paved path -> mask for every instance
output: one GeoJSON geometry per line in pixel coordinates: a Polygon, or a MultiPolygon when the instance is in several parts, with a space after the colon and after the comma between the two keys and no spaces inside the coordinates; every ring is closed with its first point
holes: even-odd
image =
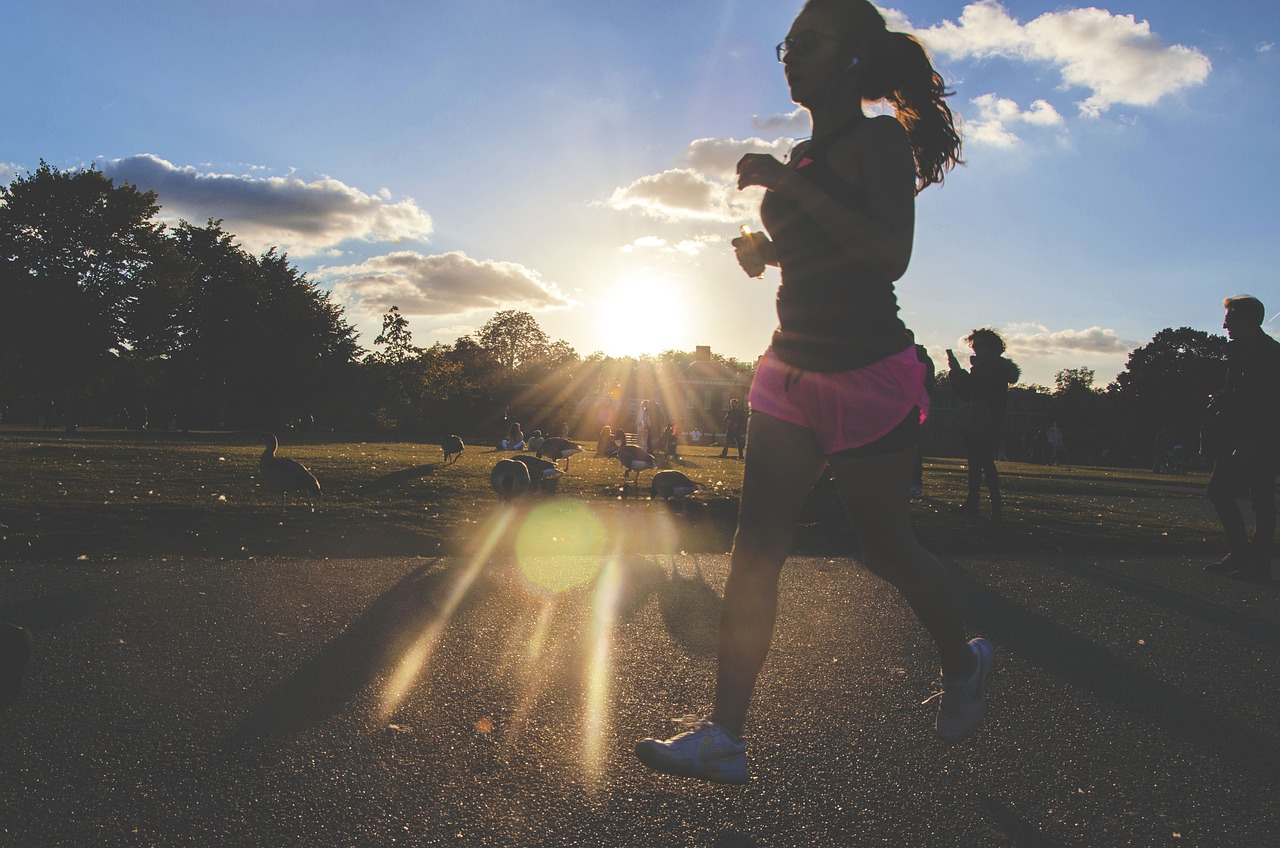
{"type": "Polygon", "coordinates": [[[33,629],[37,648],[20,702],[0,718],[0,845],[7,846],[784,846],[1259,846],[1276,844],[1280,790],[1280,592],[1211,578],[1184,557],[966,557],[955,562],[970,626],[996,643],[1000,669],[988,722],[972,741],[951,748],[932,739],[929,696],[936,671],[929,645],[895,596],[850,560],[796,559],[785,572],[780,629],[753,714],[752,781],[744,788],[714,787],[647,773],[631,756],[635,739],[672,730],[667,719],[709,703],[716,627],[726,556],[601,559],[489,559],[83,563],[0,565],[0,616],[33,629]]]}

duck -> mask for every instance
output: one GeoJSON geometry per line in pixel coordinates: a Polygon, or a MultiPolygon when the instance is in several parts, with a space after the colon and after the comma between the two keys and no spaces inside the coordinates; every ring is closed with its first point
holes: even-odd
{"type": "Polygon", "coordinates": [[[441,447],[444,454],[444,464],[453,464],[458,460],[465,447],[461,438],[456,435],[451,435],[442,440],[441,447]]]}
{"type": "Polygon", "coordinates": [[[524,495],[531,489],[531,481],[528,467],[524,464],[511,459],[499,459],[491,471],[490,480],[491,486],[497,495],[500,501],[505,502],[524,495]]]}
{"type": "Polygon", "coordinates": [[[547,493],[552,493],[557,490],[559,478],[565,474],[565,470],[561,469],[556,462],[536,457],[525,455],[516,455],[512,459],[525,465],[528,469],[531,481],[535,488],[547,493]]]}
{"type": "Polygon", "coordinates": [[[547,456],[555,460],[564,459],[566,463],[565,470],[567,471],[569,460],[573,455],[582,452],[584,448],[566,438],[558,437],[552,437],[544,440],[535,453],[539,457],[547,456]]]}
{"type": "Polygon", "coordinates": [[[623,445],[616,447],[610,454],[619,460],[624,469],[624,487],[628,476],[634,471],[636,475],[636,485],[638,489],[639,474],[644,470],[648,470],[657,467],[657,460],[653,454],[637,446],[631,445],[623,445]]]}
{"type": "Polygon", "coordinates": [[[293,459],[276,455],[279,445],[277,437],[272,433],[265,433],[262,438],[265,448],[259,462],[260,473],[263,484],[269,489],[281,492],[281,509],[284,510],[287,493],[291,491],[301,491],[306,499],[309,508],[314,512],[313,495],[318,498],[321,492],[320,483],[307,467],[293,459]]]}
{"type": "Polygon", "coordinates": [[[679,516],[687,515],[685,498],[689,495],[704,488],[703,484],[694,481],[681,472],[672,470],[663,470],[655,473],[651,481],[651,497],[662,499],[669,502],[673,500],[680,508],[679,516]]]}

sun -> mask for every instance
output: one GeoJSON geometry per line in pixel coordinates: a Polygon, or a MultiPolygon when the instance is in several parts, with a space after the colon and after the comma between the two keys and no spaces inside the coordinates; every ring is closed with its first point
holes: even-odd
{"type": "Polygon", "coordinates": [[[667,350],[692,349],[691,336],[694,316],[690,305],[697,301],[690,296],[688,281],[668,273],[645,267],[628,271],[618,276],[600,296],[594,311],[598,349],[611,356],[638,356],[642,354],[657,354],[667,350]]]}

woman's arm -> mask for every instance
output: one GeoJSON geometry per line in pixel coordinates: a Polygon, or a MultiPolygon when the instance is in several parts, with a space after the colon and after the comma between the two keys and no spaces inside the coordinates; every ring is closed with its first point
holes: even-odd
{"type": "Polygon", "coordinates": [[[797,202],[854,260],[894,281],[903,276],[912,252],[914,221],[915,165],[904,127],[893,117],[881,116],[867,119],[865,124],[836,143],[828,153],[830,168],[843,179],[862,188],[867,199],[867,214],[851,209],[778,160],[767,154],[746,154],[738,164],[739,188],[757,184],[797,202]]]}

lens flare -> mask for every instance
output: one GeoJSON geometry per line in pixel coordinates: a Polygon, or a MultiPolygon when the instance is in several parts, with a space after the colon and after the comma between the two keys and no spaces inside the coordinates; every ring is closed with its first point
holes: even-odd
{"type": "Polygon", "coordinates": [[[604,753],[609,723],[609,683],[611,676],[611,662],[612,634],[621,587],[621,570],[617,561],[611,558],[605,565],[595,589],[589,637],[589,651],[585,673],[585,695],[583,733],[583,769],[589,789],[597,789],[604,777],[605,768],[604,753]]]}
{"type": "Polygon", "coordinates": [[[433,652],[452,616],[476,580],[511,519],[509,513],[503,513],[498,517],[477,553],[456,578],[436,617],[432,620],[401,658],[382,693],[379,712],[382,720],[388,719],[403,700],[429,663],[433,652]]]}
{"type": "Polygon", "coordinates": [[[515,545],[517,560],[526,583],[535,592],[557,594],[591,582],[597,576],[607,542],[603,523],[582,502],[557,500],[539,505],[529,512],[518,532],[515,545]]]}

